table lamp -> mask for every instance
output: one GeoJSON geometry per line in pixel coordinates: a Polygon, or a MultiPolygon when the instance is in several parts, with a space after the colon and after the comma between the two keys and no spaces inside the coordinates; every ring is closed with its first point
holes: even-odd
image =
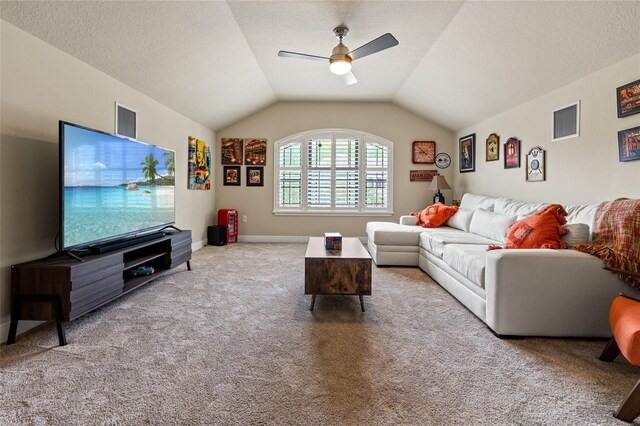
{"type": "Polygon", "coordinates": [[[433,204],[440,202],[445,204],[445,199],[443,195],[440,191],[442,189],[451,189],[444,176],[438,175],[439,176],[434,176],[428,188],[431,189],[438,190],[433,199],[433,204]]]}

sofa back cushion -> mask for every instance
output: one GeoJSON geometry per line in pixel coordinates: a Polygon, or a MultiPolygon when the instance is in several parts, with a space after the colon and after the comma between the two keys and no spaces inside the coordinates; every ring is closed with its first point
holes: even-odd
{"type": "Polygon", "coordinates": [[[470,225],[470,232],[490,239],[496,241],[503,243],[505,242],[506,233],[509,226],[517,220],[517,215],[507,215],[481,210],[476,210],[473,215],[470,225]]]}
{"type": "Polygon", "coordinates": [[[516,200],[505,198],[499,198],[495,200],[494,212],[507,215],[516,215],[522,217],[528,216],[541,210],[548,206],[548,203],[535,203],[516,200]]]}
{"type": "Polygon", "coordinates": [[[474,212],[473,210],[468,210],[461,208],[446,222],[448,226],[468,233],[470,229],[470,225],[474,212]]]}
{"type": "Polygon", "coordinates": [[[475,194],[469,193],[465,193],[461,199],[460,208],[468,210],[475,210],[480,209],[488,211],[493,211],[496,198],[475,194]]]}
{"type": "Polygon", "coordinates": [[[576,245],[585,244],[590,241],[590,228],[587,224],[581,223],[575,223],[571,224],[564,225],[565,230],[567,231],[566,234],[562,235],[561,239],[566,243],[568,248],[572,247],[576,245]]]}
{"type": "Polygon", "coordinates": [[[576,224],[580,223],[585,224],[589,227],[588,242],[592,242],[592,235],[596,210],[598,206],[596,205],[578,205],[574,206],[563,206],[567,212],[567,224],[576,224]]]}
{"type": "Polygon", "coordinates": [[[586,224],[591,228],[592,228],[595,216],[597,205],[579,205],[575,206],[563,206],[567,212],[567,224],[576,223],[582,223],[586,224]]]}

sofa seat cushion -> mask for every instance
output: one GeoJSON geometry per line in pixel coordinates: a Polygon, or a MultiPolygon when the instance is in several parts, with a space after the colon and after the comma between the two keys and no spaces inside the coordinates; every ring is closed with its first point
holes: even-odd
{"type": "Polygon", "coordinates": [[[430,233],[424,233],[420,235],[420,246],[432,254],[440,258],[443,258],[444,247],[448,244],[464,244],[487,245],[493,245],[498,244],[498,242],[479,235],[469,233],[437,232],[432,232],[430,233]]]}
{"type": "Polygon", "coordinates": [[[475,284],[484,289],[485,283],[485,269],[488,245],[464,244],[446,244],[443,251],[443,261],[456,271],[463,275],[475,284]]]}
{"type": "Polygon", "coordinates": [[[366,228],[367,235],[369,240],[378,245],[387,245],[404,246],[408,245],[418,247],[419,243],[419,235],[426,229],[419,226],[403,225],[391,222],[368,222],[366,228]]]}
{"type": "Polygon", "coordinates": [[[419,246],[403,245],[389,245],[385,244],[381,245],[377,245],[369,240],[367,245],[374,246],[377,252],[390,253],[419,253],[419,246]]]}

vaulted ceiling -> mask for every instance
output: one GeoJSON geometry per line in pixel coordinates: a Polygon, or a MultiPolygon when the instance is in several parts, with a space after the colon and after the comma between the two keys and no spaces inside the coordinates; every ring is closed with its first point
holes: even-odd
{"type": "Polygon", "coordinates": [[[215,1],[185,2],[101,1],[1,1],[1,18],[104,72],[203,125],[218,130],[278,100],[392,102],[454,131],[526,102],[605,67],[640,52],[640,1],[520,1],[215,1]],[[337,41],[331,30],[341,24],[350,28],[345,44],[353,49],[389,31],[398,39],[400,45],[353,62],[353,69],[359,83],[348,87],[321,62],[277,57],[279,49],[329,57],[337,41]]]}

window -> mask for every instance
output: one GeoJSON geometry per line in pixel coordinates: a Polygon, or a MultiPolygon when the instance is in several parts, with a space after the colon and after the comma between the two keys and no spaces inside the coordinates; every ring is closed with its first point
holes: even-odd
{"type": "Polygon", "coordinates": [[[392,145],[390,141],[366,133],[348,130],[315,130],[283,139],[275,143],[275,169],[274,214],[351,215],[392,215],[392,186],[391,181],[392,145]]]}

